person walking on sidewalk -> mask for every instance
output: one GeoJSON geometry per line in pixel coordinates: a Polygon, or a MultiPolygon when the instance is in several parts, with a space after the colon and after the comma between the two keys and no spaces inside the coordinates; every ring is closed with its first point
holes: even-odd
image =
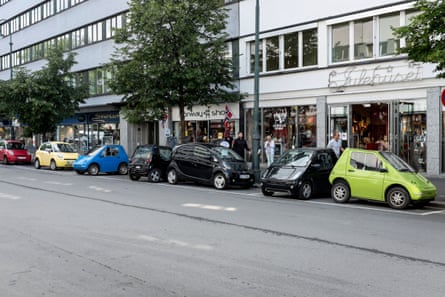
{"type": "Polygon", "coordinates": [[[237,153],[244,159],[245,159],[245,151],[248,151],[250,155],[250,150],[245,139],[243,138],[243,134],[242,132],[238,132],[238,138],[237,138],[233,140],[232,149],[237,153]]]}
{"type": "Polygon", "coordinates": [[[270,137],[272,136],[268,135],[264,144],[264,147],[266,155],[267,161],[267,165],[268,167],[273,163],[274,159],[275,149],[275,145],[274,140],[270,137]]]}

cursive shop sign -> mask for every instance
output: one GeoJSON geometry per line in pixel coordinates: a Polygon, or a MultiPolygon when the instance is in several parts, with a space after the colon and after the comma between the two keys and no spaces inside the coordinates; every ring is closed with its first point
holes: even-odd
{"type": "Polygon", "coordinates": [[[372,68],[361,68],[357,66],[348,67],[342,72],[334,70],[329,73],[329,88],[336,88],[353,86],[374,85],[380,84],[413,81],[422,79],[422,67],[420,63],[409,63],[408,67],[404,66],[400,67],[389,65],[378,65],[372,68]]]}

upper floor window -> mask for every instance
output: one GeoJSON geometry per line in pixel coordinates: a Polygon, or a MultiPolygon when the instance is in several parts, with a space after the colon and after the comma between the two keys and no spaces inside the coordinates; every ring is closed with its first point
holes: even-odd
{"type": "MultiPolygon", "coordinates": [[[[259,71],[274,71],[282,69],[289,69],[307,66],[316,65],[318,60],[318,29],[310,29],[298,32],[293,32],[286,34],[277,36],[269,37],[260,41],[259,46],[259,71]]],[[[255,47],[255,42],[249,42],[250,58],[250,73],[254,73],[255,47]]]]}
{"type": "Polygon", "coordinates": [[[383,16],[379,16],[379,56],[383,56],[395,54],[400,47],[400,40],[395,37],[392,28],[400,27],[400,13],[392,14],[383,16]]]}
{"type": "Polygon", "coordinates": [[[367,18],[339,24],[332,25],[330,29],[331,35],[331,63],[344,62],[393,55],[397,54],[400,47],[400,40],[394,35],[393,28],[397,28],[403,23],[409,23],[409,21],[417,12],[408,10],[403,14],[399,12],[367,18]],[[402,21],[402,14],[406,19],[402,21]]]}
{"type": "Polygon", "coordinates": [[[374,34],[373,29],[373,18],[361,20],[354,22],[354,59],[359,60],[357,59],[369,58],[373,57],[373,38],[374,34]]]}
{"type": "Polygon", "coordinates": [[[332,62],[338,62],[345,61],[349,60],[349,46],[350,42],[349,37],[349,23],[345,23],[332,26],[332,62]]]}

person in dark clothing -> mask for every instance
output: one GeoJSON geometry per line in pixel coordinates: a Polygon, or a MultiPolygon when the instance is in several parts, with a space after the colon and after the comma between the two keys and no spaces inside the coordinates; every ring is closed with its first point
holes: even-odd
{"type": "Polygon", "coordinates": [[[245,139],[243,137],[243,133],[241,132],[238,133],[238,138],[234,139],[232,145],[232,149],[236,152],[242,157],[245,158],[245,153],[246,149],[250,154],[250,150],[245,139]]]}

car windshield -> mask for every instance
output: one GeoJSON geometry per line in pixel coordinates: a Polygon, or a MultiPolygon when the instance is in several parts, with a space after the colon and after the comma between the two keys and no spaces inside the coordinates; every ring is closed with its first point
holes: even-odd
{"type": "Polygon", "coordinates": [[[244,161],[244,160],[239,154],[232,150],[228,148],[222,146],[218,146],[216,147],[212,147],[211,150],[213,152],[220,158],[225,159],[240,161],[244,161]]]}
{"type": "Polygon", "coordinates": [[[278,160],[274,162],[275,165],[288,166],[304,167],[308,164],[312,157],[313,153],[312,151],[296,150],[290,150],[286,152],[278,159],[278,160]]]}
{"type": "Polygon", "coordinates": [[[19,142],[10,142],[12,143],[7,143],[7,149],[18,150],[23,150],[24,148],[24,144],[19,142]]]}
{"type": "Polygon", "coordinates": [[[89,156],[93,156],[97,154],[100,150],[103,147],[99,146],[95,146],[97,147],[94,147],[88,151],[87,155],[89,156]]]}
{"type": "Polygon", "coordinates": [[[413,168],[407,163],[405,161],[395,154],[391,152],[380,152],[380,153],[396,170],[401,171],[411,172],[415,172],[417,171],[413,168]]]}
{"type": "Polygon", "coordinates": [[[152,147],[150,147],[142,146],[138,148],[134,153],[133,159],[150,159],[151,157],[152,151],[152,147]]]}
{"type": "Polygon", "coordinates": [[[58,143],[54,145],[54,151],[57,152],[64,152],[73,153],[75,152],[71,145],[67,143],[58,143]]]}

